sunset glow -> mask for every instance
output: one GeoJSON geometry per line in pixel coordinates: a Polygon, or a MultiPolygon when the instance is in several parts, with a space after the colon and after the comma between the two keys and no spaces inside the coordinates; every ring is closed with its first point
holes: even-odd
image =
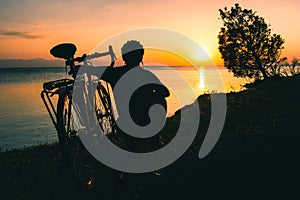
{"type": "MultiPolygon", "coordinates": [[[[274,33],[280,34],[285,40],[285,48],[282,55],[288,57],[290,61],[293,56],[300,58],[300,39],[298,36],[300,29],[297,22],[299,17],[297,15],[300,4],[299,0],[289,0],[285,1],[273,0],[251,1],[242,0],[238,1],[225,0],[217,1],[193,0],[188,2],[179,0],[173,1],[169,0],[163,1],[135,1],[131,0],[117,1],[102,0],[80,1],[79,0],[71,1],[67,0],[39,1],[30,0],[26,1],[11,0],[11,1],[0,1],[0,59],[27,59],[36,58],[53,59],[49,53],[49,49],[58,43],[67,42],[71,42],[76,44],[78,48],[78,55],[89,52],[106,39],[122,32],[144,27],[156,27],[168,29],[178,32],[190,38],[199,44],[216,64],[222,65],[222,60],[218,50],[218,42],[217,37],[219,30],[222,25],[219,19],[219,14],[218,9],[222,9],[226,6],[231,7],[237,2],[244,8],[254,9],[261,16],[265,17],[266,21],[271,24],[274,33]]],[[[145,55],[146,62],[161,62],[170,65],[184,65],[186,61],[165,54],[165,52],[152,52],[152,54],[145,55]]],[[[200,52],[189,52],[197,61],[205,63],[200,52]]]]}

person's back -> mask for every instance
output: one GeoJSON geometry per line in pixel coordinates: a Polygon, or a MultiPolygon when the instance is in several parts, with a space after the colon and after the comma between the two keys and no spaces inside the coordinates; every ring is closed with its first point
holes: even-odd
{"type": "Polygon", "coordinates": [[[143,46],[139,42],[135,41],[127,41],[122,48],[122,57],[125,62],[125,66],[121,67],[118,67],[106,70],[102,77],[102,79],[110,83],[112,87],[114,92],[115,100],[118,112],[120,118],[128,116],[124,113],[118,111],[118,106],[125,102],[123,102],[127,92],[134,86],[137,90],[132,91],[128,106],[129,110],[130,116],[135,123],[139,126],[145,126],[149,124],[151,120],[149,116],[149,111],[151,107],[155,104],[161,104],[166,110],[167,107],[165,98],[169,96],[169,91],[159,80],[153,73],[138,66],[142,62],[144,51],[143,46]],[[123,88],[120,90],[116,93],[116,88],[123,88]]]}

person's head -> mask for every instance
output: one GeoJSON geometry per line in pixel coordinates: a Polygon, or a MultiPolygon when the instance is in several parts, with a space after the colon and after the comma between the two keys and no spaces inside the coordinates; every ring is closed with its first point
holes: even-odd
{"type": "Polygon", "coordinates": [[[127,66],[128,65],[138,66],[143,59],[144,51],[143,47],[138,41],[134,40],[130,40],[125,43],[121,49],[122,57],[122,58],[127,66]]]}

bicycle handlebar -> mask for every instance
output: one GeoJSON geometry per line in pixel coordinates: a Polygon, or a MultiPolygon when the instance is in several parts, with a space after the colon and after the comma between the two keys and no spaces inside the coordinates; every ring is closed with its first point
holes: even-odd
{"type": "Polygon", "coordinates": [[[75,53],[76,49],[76,46],[74,45],[71,46],[73,48],[71,53],[72,53],[72,56],[70,56],[70,53],[67,51],[71,51],[70,50],[70,44],[61,44],[56,46],[50,51],[52,55],[56,56],[54,57],[64,58],[65,60],[65,68],[67,73],[67,65],[68,66],[70,66],[70,70],[68,73],[68,74],[73,76],[74,79],[80,66],[81,65],[75,65],[74,61],[79,63],[82,62],[85,64],[83,65],[87,65],[89,60],[96,58],[99,58],[105,56],[110,55],[111,59],[111,62],[109,66],[111,68],[114,66],[116,58],[115,54],[111,45],[108,46],[108,51],[103,53],[97,53],[97,52],[90,55],[88,55],[84,54],[80,57],[73,58],[73,54],[75,53]]]}
{"type": "Polygon", "coordinates": [[[114,64],[114,60],[115,62],[116,58],[115,54],[111,45],[109,45],[109,51],[102,53],[100,53],[96,52],[90,55],[83,54],[81,57],[78,57],[74,58],[74,61],[79,62],[87,61],[88,60],[98,58],[105,56],[110,55],[111,59],[111,63],[110,66],[111,68],[114,64]]]}

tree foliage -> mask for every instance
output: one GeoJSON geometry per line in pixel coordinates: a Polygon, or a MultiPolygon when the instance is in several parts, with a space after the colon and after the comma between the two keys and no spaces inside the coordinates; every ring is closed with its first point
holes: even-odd
{"type": "Polygon", "coordinates": [[[272,34],[270,26],[265,22],[264,18],[257,15],[258,14],[250,9],[242,9],[239,4],[235,4],[235,6],[230,9],[225,8],[219,10],[221,19],[223,23],[223,27],[221,27],[218,37],[219,41],[219,50],[224,60],[224,66],[228,69],[233,72],[235,76],[240,77],[256,78],[257,79],[265,78],[276,75],[278,65],[281,61],[280,58],[281,52],[283,48],[284,40],[280,35],[272,34]]]}

